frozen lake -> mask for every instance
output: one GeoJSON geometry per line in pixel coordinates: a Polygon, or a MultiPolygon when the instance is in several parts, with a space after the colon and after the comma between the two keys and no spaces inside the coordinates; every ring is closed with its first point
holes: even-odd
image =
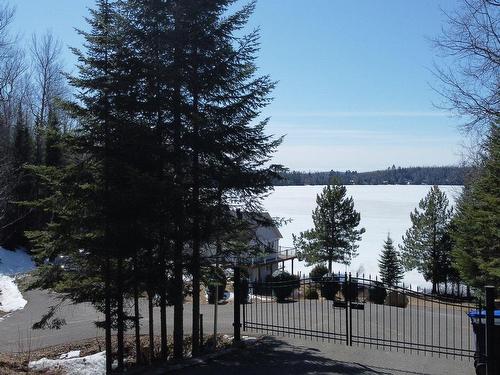
{"type": "MultiPolygon", "coordinates": [[[[410,212],[418,206],[418,202],[427,194],[431,186],[425,185],[348,185],[347,189],[348,195],[353,197],[356,210],[361,214],[361,224],[366,230],[359,245],[358,255],[347,269],[344,265],[336,264],[334,267],[335,271],[371,274],[373,278],[378,272],[378,259],[384,242],[389,232],[396,246],[403,242],[401,238],[410,225],[410,212]]],[[[274,192],[264,200],[264,208],[274,217],[292,219],[292,222],[280,228],[283,238],[280,243],[283,246],[293,246],[292,234],[298,234],[302,231],[312,228],[312,212],[316,205],[316,195],[322,191],[323,186],[281,186],[275,188],[274,192]]],[[[416,286],[426,287],[430,285],[415,271],[405,273],[404,283],[416,286]]],[[[462,188],[458,186],[439,186],[447,195],[451,205],[454,203],[462,188]]],[[[299,262],[295,259],[294,272],[308,273],[311,267],[306,267],[304,262],[299,262]]],[[[290,262],[286,266],[290,271],[290,262]]]]}

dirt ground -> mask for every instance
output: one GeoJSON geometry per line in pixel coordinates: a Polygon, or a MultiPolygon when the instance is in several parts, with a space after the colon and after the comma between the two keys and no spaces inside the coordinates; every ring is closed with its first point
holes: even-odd
{"type": "MultiPolygon", "coordinates": [[[[93,338],[49,347],[21,353],[0,353],[0,375],[7,375],[25,373],[34,373],[28,369],[28,363],[43,358],[54,359],[58,359],[61,354],[76,350],[80,350],[80,357],[91,355],[105,350],[104,338],[93,338]]],[[[125,357],[130,365],[134,365],[136,356],[135,343],[135,339],[133,335],[125,335],[125,357]]],[[[141,359],[143,363],[149,363],[149,337],[146,335],[141,335],[141,359]]],[[[231,341],[229,337],[220,335],[217,341],[216,351],[227,347],[231,345],[231,341]]],[[[154,355],[158,359],[160,351],[160,336],[155,336],[154,341],[154,355]]],[[[187,336],[184,342],[184,356],[190,357],[191,340],[187,336]]],[[[206,336],[204,346],[206,352],[213,351],[213,338],[206,336]]],[[[168,338],[168,345],[169,353],[173,353],[173,340],[170,335],[168,338]]],[[[116,351],[116,337],[113,337],[113,351],[116,351]]],[[[55,375],[59,375],[59,373],[53,371],[45,374],[55,375]]]]}

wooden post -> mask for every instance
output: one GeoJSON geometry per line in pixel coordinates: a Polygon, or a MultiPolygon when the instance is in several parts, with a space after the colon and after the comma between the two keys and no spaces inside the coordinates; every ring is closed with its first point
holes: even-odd
{"type": "Polygon", "coordinates": [[[291,272],[293,276],[294,273],[294,258],[292,258],[291,263],[291,272]]]}
{"type": "Polygon", "coordinates": [[[496,341],[495,336],[494,308],[495,288],[492,286],[485,286],[486,314],[485,335],[486,369],[486,375],[493,375],[497,374],[496,370],[497,366],[497,358],[495,358],[495,354],[494,346],[496,341]]]}

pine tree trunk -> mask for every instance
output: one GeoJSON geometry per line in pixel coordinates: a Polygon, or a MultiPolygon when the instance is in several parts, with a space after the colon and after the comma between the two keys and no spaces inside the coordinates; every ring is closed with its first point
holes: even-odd
{"type": "Polygon", "coordinates": [[[179,361],[183,356],[183,277],[182,279],[183,273],[182,258],[183,242],[177,238],[175,248],[176,255],[174,261],[174,281],[173,279],[174,287],[174,332],[173,336],[174,340],[174,358],[179,361]]]}
{"type": "Polygon", "coordinates": [[[123,285],[122,272],[123,262],[121,258],[118,260],[117,273],[117,363],[118,361],[117,371],[119,372],[123,371],[124,367],[124,320],[123,297],[123,285]]]}
{"type": "Polygon", "coordinates": [[[174,359],[179,360],[183,358],[183,262],[183,251],[184,247],[183,234],[184,227],[183,222],[184,218],[183,211],[183,180],[181,139],[182,122],[181,121],[181,85],[182,73],[179,67],[181,47],[181,33],[178,29],[178,15],[174,13],[174,27],[178,37],[177,44],[174,51],[174,57],[175,83],[173,97],[173,131],[174,157],[174,170],[175,176],[174,181],[176,194],[175,195],[174,220],[175,232],[174,255],[174,276],[173,280],[174,290],[174,331],[173,335],[174,343],[174,359]]]}
{"type": "Polygon", "coordinates": [[[153,298],[154,294],[150,287],[148,291],[148,307],[149,329],[149,360],[151,364],[154,360],[154,313],[153,298]]]}
{"type": "MultiPolygon", "coordinates": [[[[199,159],[199,130],[198,107],[198,95],[195,91],[193,95],[193,137],[194,141],[193,148],[193,164],[192,168],[193,188],[192,196],[193,202],[193,244],[192,265],[193,287],[193,303],[192,310],[193,314],[192,321],[192,352],[193,356],[199,355],[200,331],[200,213],[200,182],[199,159]]],[[[194,66],[193,70],[196,70],[196,62],[193,62],[194,66]]]]}
{"type": "Polygon", "coordinates": [[[134,274],[135,278],[134,283],[134,317],[135,339],[136,359],[136,363],[139,364],[142,362],[141,353],[140,328],[140,323],[139,300],[139,280],[137,258],[137,254],[134,258],[134,274]]]}
{"type": "Polygon", "coordinates": [[[139,293],[137,284],[135,284],[134,287],[134,315],[135,335],[135,339],[136,359],[136,363],[139,364],[141,363],[141,354],[140,331],[140,324],[139,301],[139,293]]]}
{"type": "Polygon", "coordinates": [[[161,332],[161,357],[163,360],[167,360],[168,356],[167,333],[166,310],[166,295],[165,280],[163,280],[161,288],[160,303],[160,322],[161,328],[160,326],[161,332]]]}
{"type": "Polygon", "coordinates": [[[111,324],[112,320],[111,311],[111,287],[110,283],[111,275],[111,264],[109,254],[106,258],[105,273],[104,278],[105,276],[105,340],[106,362],[106,374],[111,374],[112,370],[112,339],[111,324]]]}

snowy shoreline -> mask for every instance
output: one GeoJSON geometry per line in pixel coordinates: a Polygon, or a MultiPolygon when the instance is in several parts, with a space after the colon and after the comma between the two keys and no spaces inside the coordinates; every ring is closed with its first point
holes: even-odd
{"type": "MultiPolygon", "coordinates": [[[[378,274],[378,260],[384,240],[389,232],[396,246],[401,242],[401,238],[410,225],[410,214],[430,189],[432,185],[346,185],[347,195],[353,197],[355,207],[361,216],[360,226],[365,228],[366,232],[359,244],[358,255],[352,262],[350,268],[340,264],[334,264],[335,271],[356,273],[374,276],[378,274]]],[[[324,185],[310,185],[308,186],[277,186],[274,190],[263,202],[263,207],[273,217],[292,219],[292,221],[280,228],[283,238],[279,243],[283,246],[293,246],[292,234],[298,234],[302,231],[312,228],[312,218],[311,214],[316,205],[316,195],[322,191],[324,185]]],[[[417,271],[405,272],[404,284],[426,288],[430,286],[417,271]]],[[[462,190],[463,186],[445,185],[439,187],[448,197],[450,205],[454,205],[456,198],[462,190]]],[[[294,261],[294,272],[307,275],[312,267],[307,267],[304,262],[294,261]]],[[[291,262],[285,262],[285,268],[291,272],[291,262]]]]}

